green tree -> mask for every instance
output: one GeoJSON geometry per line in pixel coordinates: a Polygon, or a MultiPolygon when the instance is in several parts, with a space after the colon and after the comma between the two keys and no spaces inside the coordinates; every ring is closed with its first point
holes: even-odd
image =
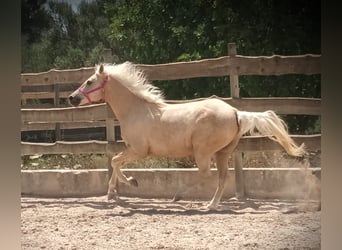
{"type": "MultiPolygon", "coordinates": [[[[50,1],[46,3],[44,12],[50,21],[45,29],[42,29],[39,38],[22,45],[22,72],[36,72],[48,70],[52,68],[62,69],[86,66],[92,66],[102,61],[103,49],[111,46],[108,39],[109,35],[109,20],[104,13],[104,1],[99,1],[90,2],[82,1],[78,7],[77,11],[73,10],[71,4],[64,2],[60,2],[50,1]]],[[[37,7],[33,4],[30,8],[26,8],[25,11],[37,7]]],[[[37,23],[45,21],[41,18],[37,18],[37,23]]],[[[41,26],[37,25],[31,30],[37,30],[41,26]]],[[[21,34],[24,35],[24,29],[21,34]]]]}
{"type": "Polygon", "coordinates": [[[40,37],[42,30],[46,30],[51,24],[51,18],[48,14],[44,8],[45,3],[46,4],[47,0],[21,0],[21,40],[28,43],[32,43],[38,41],[40,37]]]}

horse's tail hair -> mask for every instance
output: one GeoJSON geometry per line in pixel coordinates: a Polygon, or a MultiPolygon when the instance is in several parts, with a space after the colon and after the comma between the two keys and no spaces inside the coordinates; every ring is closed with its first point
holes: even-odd
{"type": "Polygon", "coordinates": [[[271,139],[279,143],[285,150],[289,155],[296,156],[303,156],[305,153],[305,148],[304,144],[297,146],[293,140],[289,135],[287,126],[284,121],[277,116],[274,112],[269,110],[264,112],[257,112],[237,111],[237,117],[240,129],[240,134],[242,135],[248,132],[252,135],[256,134],[255,129],[262,135],[266,136],[271,139]]]}

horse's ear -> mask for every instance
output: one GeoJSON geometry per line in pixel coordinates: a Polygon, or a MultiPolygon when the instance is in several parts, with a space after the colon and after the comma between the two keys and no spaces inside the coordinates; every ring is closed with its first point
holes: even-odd
{"type": "Polygon", "coordinates": [[[104,70],[104,67],[102,63],[99,68],[99,73],[102,74],[104,70]]]}

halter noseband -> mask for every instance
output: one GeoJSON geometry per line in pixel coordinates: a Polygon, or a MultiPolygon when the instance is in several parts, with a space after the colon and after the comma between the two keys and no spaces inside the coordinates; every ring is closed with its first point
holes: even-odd
{"type": "Polygon", "coordinates": [[[107,75],[106,74],[105,78],[99,87],[97,87],[88,91],[84,91],[84,88],[79,88],[79,91],[87,98],[88,102],[88,104],[89,104],[93,103],[90,97],[89,98],[89,94],[95,92],[99,90],[104,89],[105,84],[108,82],[109,76],[107,75]]]}

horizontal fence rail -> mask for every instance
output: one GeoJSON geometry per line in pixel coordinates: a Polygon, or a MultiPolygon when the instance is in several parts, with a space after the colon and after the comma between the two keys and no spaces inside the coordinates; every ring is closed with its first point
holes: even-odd
{"type": "MultiPolygon", "coordinates": [[[[232,69],[236,70],[236,74],[241,75],[273,75],[296,74],[320,74],[320,55],[306,54],[308,55],[290,56],[281,56],[277,55],[271,56],[260,56],[256,57],[235,55],[237,56],[225,56],[218,58],[206,59],[187,62],[180,62],[156,65],[138,64],[136,65],[142,69],[150,80],[170,80],[205,77],[213,77],[226,76],[232,74],[232,69]]],[[[87,79],[90,75],[94,73],[94,67],[89,67],[80,69],[64,70],[51,70],[47,72],[35,73],[29,73],[21,74],[21,86],[45,85],[72,83],[80,83],[87,79]]]]}
{"type": "MultiPolygon", "coordinates": [[[[257,98],[220,98],[216,96],[213,96],[209,98],[217,98],[222,100],[240,110],[244,110],[248,111],[259,112],[269,110],[274,110],[277,114],[306,115],[321,115],[321,99],[317,98],[309,98],[287,97],[279,97],[257,98]]],[[[184,101],[166,101],[169,103],[182,103],[191,101],[202,100],[206,98],[199,98],[199,99],[184,101]]]]}
{"type": "Polygon", "coordinates": [[[295,74],[316,74],[320,73],[320,55],[280,56],[276,55],[268,57],[264,56],[257,57],[243,56],[235,55],[237,56],[228,56],[212,59],[207,59],[189,62],[181,62],[156,65],[137,65],[143,69],[150,80],[170,80],[192,78],[203,77],[224,76],[231,75],[233,72],[239,75],[272,75],[295,74]]]}
{"type": "MultiPolygon", "coordinates": [[[[91,128],[99,128],[106,127],[106,122],[104,121],[89,121],[85,122],[61,122],[59,123],[60,129],[72,129],[91,128]]],[[[21,131],[30,131],[49,130],[55,130],[55,123],[45,122],[37,122],[39,123],[31,122],[24,122],[21,127],[21,131]]],[[[118,121],[116,119],[114,122],[114,126],[118,126],[120,125],[118,121]]]]}
{"type": "Polygon", "coordinates": [[[105,104],[97,104],[93,105],[86,106],[74,108],[74,107],[61,108],[39,109],[21,109],[21,117],[22,123],[25,123],[33,121],[36,123],[41,122],[76,122],[97,121],[104,120],[110,117],[114,117],[114,116],[110,108],[105,104]]]}
{"type": "MultiPolygon", "coordinates": [[[[53,143],[35,143],[21,142],[21,155],[44,154],[62,154],[71,153],[75,154],[88,153],[112,154],[120,151],[124,149],[125,145],[123,141],[117,141],[113,143],[109,143],[106,141],[83,141],[71,142],[60,141],[53,143]]],[[[245,136],[241,138],[236,150],[245,152],[250,151],[260,151],[283,150],[281,146],[277,143],[264,136],[245,136]]],[[[318,135],[292,135],[291,138],[293,138],[295,142],[299,144],[304,143],[307,150],[315,151],[320,149],[321,141],[321,134],[318,135]]]]}
{"type": "MultiPolygon", "coordinates": [[[[99,121],[104,120],[109,117],[113,118],[115,116],[107,104],[96,104],[76,108],[72,107],[62,108],[36,109],[21,109],[21,117],[22,123],[28,123],[34,121],[34,123],[44,122],[48,122],[52,123],[57,122],[80,122],[99,121]]],[[[225,98],[219,98],[222,100],[240,110],[259,111],[272,110],[279,114],[296,114],[317,115],[322,114],[320,109],[321,99],[311,98],[243,98],[239,99],[225,98]]],[[[169,103],[183,103],[189,101],[166,101],[169,103]]],[[[202,100],[202,98],[191,101],[202,100]]]]}
{"type": "Polygon", "coordinates": [[[75,154],[89,153],[110,154],[121,151],[126,147],[123,141],[118,141],[114,143],[112,142],[92,140],[93,141],[82,141],[72,142],[58,141],[54,143],[35,143],[21,142],[21,155],[44,154],[66,154],[70,153],[75,154]]]}

